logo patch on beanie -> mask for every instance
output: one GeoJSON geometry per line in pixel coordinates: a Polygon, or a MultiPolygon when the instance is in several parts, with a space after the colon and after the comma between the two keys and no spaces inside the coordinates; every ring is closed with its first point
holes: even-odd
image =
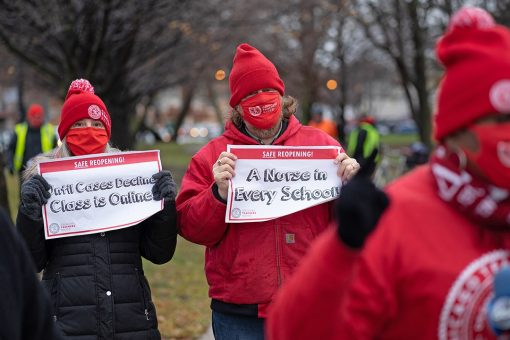
{"type": "Polygon", "coordinates": [[[503,113],[510,113],[510,80],[506,79],[505,80],[501,80],[495,83],[491,88],[489,96],[490,96],[490,101],[492,105],[498,112],[503,113]]]}
{"type": "Polygon", "coordinates": [[[501,162],[505,167],[510,168],[510,143],[501,141],[497,145],[497,153],[498,157],[501,162]]]}
{"type": "Polygon", "coordinates": [[[98,107],[100,106],[94,105],[90,105],[88,109],[88,113],[91,118],[95,120],[99,120],[101,118],[102,112],[101,108],[98,107]]]}

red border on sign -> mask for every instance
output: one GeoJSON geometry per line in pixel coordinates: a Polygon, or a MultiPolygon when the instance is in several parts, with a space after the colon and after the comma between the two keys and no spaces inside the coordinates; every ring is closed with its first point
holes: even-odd
{"type": "MultiPolygon", "coordinates": [[[[39,164],[41,176],[43,173],[76,170],[82,170],[103,167],[121,166],[123,165],[147,162],[157,162],[158,172],[161,171],[161,163],[159,157],[159,151],[142,151],[144,152],[124,153],[117,153],[100,156],[74,157],[71,159],[57,160],[53,160],[49,162],[39,164]],[[75,162],[82,160],[96,160],[108,158],[116,158],[122,156],[125,162],[105,165],[94,165],[86,167],[75,167],[75,162]]],[[[106,230],[119,229],[125,226],[129,226],[134,225],[144,220],[142,219],[118,225],[97,229],[89,229],[65,233],[59,233],[52,237],[49,233],[49,226],[46,207],[47,205],[43,205],[45,224],[45,232],[49,239],[57,238],[62,235],[91,234],[90,231],[99,232],[106,230]]],[[[160,211],[164,209],[164,201],[162,198],[161,203],[161,209],[160,211]]]]}
{"type": "Polygon", "coordinates": [[[41,162],[39,165],[41,174],[49,172],[54,172],[76,170],[80,170],[96,168],[140,163],[154,161],[158,162],[159,158],[159,151],[146,151],[148,152],[126,153],[116,153],[99,156],[78,157],[68,158],[60,160],[56,159],[49,162],[41,162]],[[119,159],[122,158],[119,163],[105,164],[96,164],[102,162],[100,160],[119,159]],[[77,164],[88,164],[81,166],[77,166],[77,164]]]}
{"type": "MultiPolygon", "coordinates": [[[[294,160],[298,159],[305,160],[329,159],[333,160],[338,156],[339,152],[344,152],[340,146],[313,147],[313,146],[278,147],[273,146],[259,147],[246,147],[235,145],[229,145],[229,152],[235,154],[238,159],[249,159],[272,160],[294,160]],[[269,153],[274,152],[276,157],[264,157],[264,152],[269,153]],[[298,152],[307,152],[312,153],[307,155],[299,155],[298,152]]],[[[236,221],[268,221],[277,217],[261,218],[232,218],[233,194],[234,196],[232,180],[231,179],[229,187],[231,196],[230,205],[228,211],[229,222],[236,221]]]]}
{"type": "Polygon", "coordinates": [[[285,160],[290,159],[294,160],[299,159],[336,159],[340,148],[330,149],[320,149],[298,148],[236,148],[232,145],[231,152],[235,154],[238,159],[285,160]]]}

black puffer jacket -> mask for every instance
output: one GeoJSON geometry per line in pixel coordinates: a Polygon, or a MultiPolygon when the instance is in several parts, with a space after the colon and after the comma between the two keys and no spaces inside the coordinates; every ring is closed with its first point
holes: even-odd
{"type": "Polygon", "coordinates": [[[135,226],[110,232],[48,240],[44,240],[43,222],[34,222],[19,211],[16,225],[26,241],[34,259],[38,271],[44,269],[42,284],[47,290],[51,298],[53,309],[53,318],[68,339],[90,340],[95,339],[160,339],[160,334],[157,328],[157,318],[148,283],[143,272],[141,256],[156,264],[163,264],[171,259],[175,251],[177,234],[175,202],[165,203],[165,209],[135,226]]]}

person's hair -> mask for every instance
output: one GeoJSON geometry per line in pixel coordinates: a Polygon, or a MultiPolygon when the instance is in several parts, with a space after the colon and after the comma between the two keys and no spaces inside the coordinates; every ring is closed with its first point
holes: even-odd
{"type": "MultiPolygon", "coordinates": [[[[296,113],[298,104],[297,100],[293,97],[285,94],[282,98],[283,101],[282,106],[282,111],[283,119],[288,119],[296,113]]],[[[226,118],[231,120],[237,128],[241,127],[243,123],[242,114],[240,105],[233,108],[226,118]]]]}
{"type": "MultiPolygon", "coordinates": [[[[37,174],[37,169],[38,165],[41,161],[57,159],[67,157],[72,157],[72,155],[64,139],[59,146],[54,149],[44,154],[41,154],[33,158],[31,163],[22,173],[22,182],[32,177],[37,174]]],[[[120,152],[120,150],[112,147],[108,142],[104,153],[113,153],[120,152]]]]}

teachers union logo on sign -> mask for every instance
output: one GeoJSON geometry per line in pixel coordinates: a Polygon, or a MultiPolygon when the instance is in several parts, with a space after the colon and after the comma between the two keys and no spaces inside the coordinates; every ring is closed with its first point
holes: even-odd
{"type": "Polygon", "coordinates": [[[101,109],[99,106],[95,105],[90,105],[88,108],[88,113],[90,117],[91,118],[96,120],[100,119],[102,114],[101,109]]]}
{"type": "Polygon", "coordinates": [[[510,251],[502,250],[496,250],[485,254],[468,265],[461,273],[456,280],[451,288],[443,305],[440,317],[438,332],[438,337],[440,340],[461,339],[496,339],[488,324],[486,314],[487,312],[486,307],[493,294],[492,289],[493,277],[501,268],[510,264],[510,251]]]}
{"type": "Polygon", "coordinates": [[[234,208],[232,211],[232,216],[235,218],[239,218],[241,215],[241,210],[238,208],[234,208]]]}
{"type": "Polygon", "coordinates": [[[49,230],[51,234],[55,234],[59,232],[60,228],[58,224],[57,223],[53,223],[49,226],[49,230]]]}

